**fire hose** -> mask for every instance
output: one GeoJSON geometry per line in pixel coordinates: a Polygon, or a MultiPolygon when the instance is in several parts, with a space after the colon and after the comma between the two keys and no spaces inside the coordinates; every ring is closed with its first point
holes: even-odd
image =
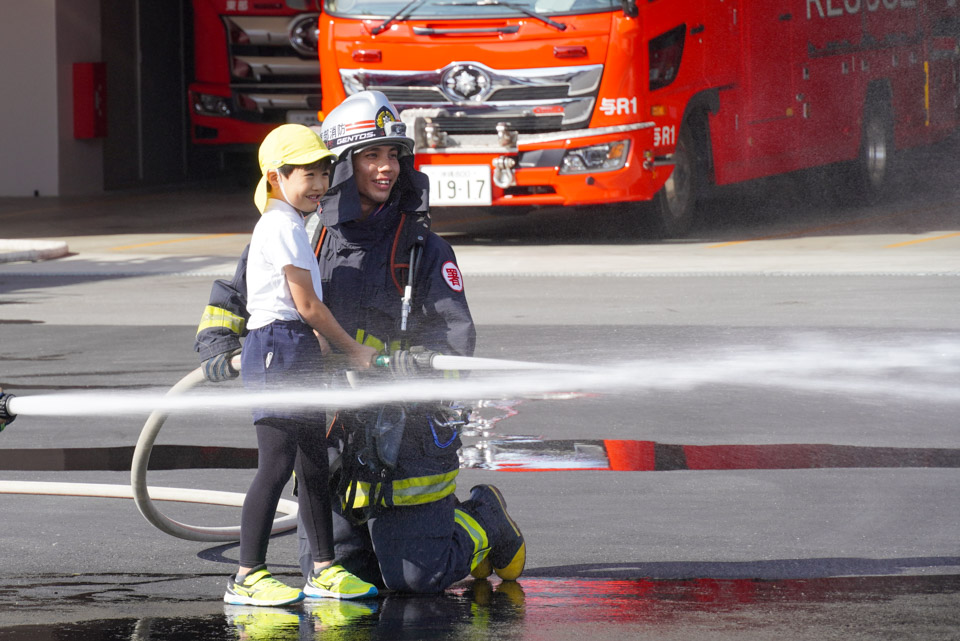
{"type": "MultiPolygon", "coordinates": [[[[152,447],[168,415],[160,410],[154,410],[147,419],[142,429],[132,457],[130,486],[105,484],[13,481],[0,481],[0,493],[17,494],[75,496],[107,498],[132,498],[145,519],[163,532],[182,539],[205,542],[229,542],[239,540],[240,526],[210,527],[185,524],[167,517],[155,506],[154,501],[188,502],[224,506],[241,507],[245,495],[240,493],[152,486],[147,485],[147,473],[152,447]]],[[[397,377],[413,376],[432,370],[510,370],[553,369],[556,365],[518,361],[445,355],[420,348],[394,351],[390,356],[378,356],[373,365],[379,369],[388,369],[397,377]]],[[[285,515],[274,521],[271,534],[286,532],[296,527],[298,506],[295,501],[280,499],[277,511],[285,515]]],[[[17,397],[0,389],[0,432],[17,417],[17,397]]],[[[181,379],[167,392],[167,396],[181,394],[205,381],[202,369],[197,368],[181,379]]],[[[235,355],[230,364],[236,371],[240,371],[240,357],[235,355]]]]}
{"type": "MultiPolygon", "coordinates": [[[[156,410],[149,415],[141,431],[132,459],[130,485],[52,482],[0,481],[0,493],[133,499],[144,518],[163,532],[182,539],[206,542],[231,542],[239,539],[240,526],[210,527],[185,524],[169,518],[158,509],[153,501],[185,502],[234,507],[242,507],[245,494],[241,493],[169,487],[148,486],[146,478],[151,451],[159,431],[167,417],[166,413],[156,410]]],[[[270,534],[278,534],[296,528],[298,506],[295,501],[281,499],[276,510],[284,515],[274,521],[270,534]]],[[[0,430],[12,423],[16,416],[16,396],[0,390],[0,430]]],[[[167,396],[181,394],[206,380],[200,367],[185,376],[167,392],[167,396]]],[[[235,357],[235,369],[239,369],[239,357],[235,357]]]]}

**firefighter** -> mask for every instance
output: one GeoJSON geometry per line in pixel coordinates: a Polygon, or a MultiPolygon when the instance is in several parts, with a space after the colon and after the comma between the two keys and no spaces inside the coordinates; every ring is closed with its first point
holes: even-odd
{"type": "MultiPolygon", "coordinates": [[[[320,223],[314,233],[325,301],[341,325],[359,341],[391,356],[391,367],[398,376],[413,372],[417,349],[471,356],[475,345],[475,330],[452,247],[429,229],[428,178],[413,167],[414,144],[387,98],[381,92],[365,91],[351,96],[327,116],[319,134],[338,158],[330,188],[321,203],[320,223]]],[[[525,563],[525,542],[498,489],[487,484],[474,487],[467,501],[459,502],[455,494],[460,442],[457,424],[442,404],[398,404],[339,413],[328,428],[333,452],[331,466],[339,478],[334,519],[335,560],[360,578],[393,590],[423,593],[437,593],[469,574],[484,579],[495,571],[504,581],[519,578],[525,563]],[[400,434],[401,439],[389,447],[372,447],[400,434]]],[[[214,382],[236,376],[229,359],[239,351],[245,323],[245,251],[232,281],[216,280],[195,341],[205,376],[214,382]]]]}

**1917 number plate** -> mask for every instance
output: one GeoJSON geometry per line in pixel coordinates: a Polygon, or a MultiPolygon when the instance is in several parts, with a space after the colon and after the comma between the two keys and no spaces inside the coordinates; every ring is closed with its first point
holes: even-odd
{"type": "Polygon", "coordinates": [[[491,167],[484,165],[423,165],[419,169],[430,177],[430,206],[471,206],[488,205],[492,204],[491,185],[491,167]]]}

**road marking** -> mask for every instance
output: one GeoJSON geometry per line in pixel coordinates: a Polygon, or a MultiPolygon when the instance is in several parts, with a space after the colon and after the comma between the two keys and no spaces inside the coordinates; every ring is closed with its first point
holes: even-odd
{"type": "Polygon", "coordinates": [[[938,236],[916,239],[888,245],[884,248],[896,248],[911,245],[954,237],[960,236],[960,232],[955,232],[938,236]]]}
{"type": "Polygon", "coordinates": [[[121,246],[110,248],[110,251],[119,251],[166,244],[185,242],[189,242],[236,236],[241,234],[235,233],[223,233],[218,234],[194,237],[183,238],[154,241],[130,245],[121,246]]]}

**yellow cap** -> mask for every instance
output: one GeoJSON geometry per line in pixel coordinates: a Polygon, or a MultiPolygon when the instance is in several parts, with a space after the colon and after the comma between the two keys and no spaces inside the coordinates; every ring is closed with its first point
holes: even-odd
{"type": "Polygon", "coordinates": [[[262,175],[255,192],[254,201],[259,211],[264,212],[267,200],[267,173],[271,170],[276,170],[285,165],[309,165],[325,158],[336,158],[335,154],[328,150],[319,136],[309,127],[298,124],[285,124],[274,129],[265,137],[259,148],[259,163],[262,175]]]}

